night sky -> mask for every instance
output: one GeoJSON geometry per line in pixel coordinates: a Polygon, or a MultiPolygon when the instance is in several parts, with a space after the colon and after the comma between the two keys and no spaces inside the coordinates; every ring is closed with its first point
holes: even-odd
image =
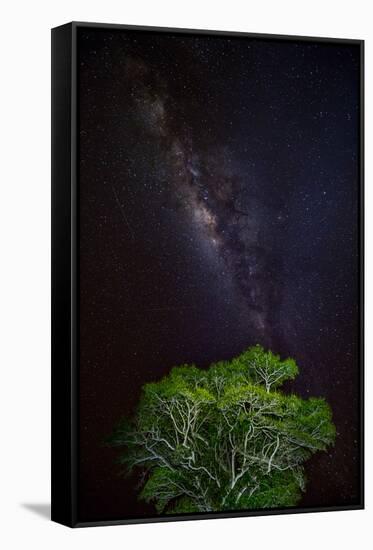
{"type": "Polygon", "coordinates": [[[358,223],[360,54],[358,45],[132,31],[80,28],[79,32],[80,230],[80,472],[79,519],[83,521],[155,515],[154,508],[137,501],[137,479],[121,477],[117,451],[103,444],[122,416],[133,414],[143,383],[160,379],[175,365],[192,362],[203,368],[215,360],[228,359],[257,342],[277,353],[295,358],[301,371],[297,379],[284,388],[304,396],[324,396],[330,403],[338,433],[335,447],[328,453],[319,453],[306,466],[308,485],[301,506],[339,506],[359,502],[359,418],[358,223]]]}

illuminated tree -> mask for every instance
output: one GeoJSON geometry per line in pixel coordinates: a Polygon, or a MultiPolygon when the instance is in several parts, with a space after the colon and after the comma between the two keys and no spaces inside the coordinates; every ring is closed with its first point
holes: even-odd
{"type": "Polygon", "coordinates": [[[213,364],[206,371],[191,365],[174,367],[168,376],[158,382],[146,384],[133,421],[123,420],[111,438],[111,445],[125,448],[120,460],[129,473],[136,469],[142,471],[143,484],[140,498],[154,503],[159,513],[180,513],[295,506],[305,488],[304,462],[315,452],[324,450],[334,442],[335,432],[330,408],[323,398],[302,399],[294,395],[285,395],[276,389],[287,379],[293,379],[299,371],[293,359],[284,360],[256,345],[230,361],[223,361],[213,364]]]}

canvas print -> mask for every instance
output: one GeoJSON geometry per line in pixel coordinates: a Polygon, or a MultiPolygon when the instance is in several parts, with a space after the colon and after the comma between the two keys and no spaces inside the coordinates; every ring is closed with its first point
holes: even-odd
{"type": "Polygon", "coordinates": [[[360,178],[361,44],[351,42],[83,26],[77,29],[77,56],[79,268],[78,514],[81,522],[288,510],[342,508],[361,504],[360,178]]]}

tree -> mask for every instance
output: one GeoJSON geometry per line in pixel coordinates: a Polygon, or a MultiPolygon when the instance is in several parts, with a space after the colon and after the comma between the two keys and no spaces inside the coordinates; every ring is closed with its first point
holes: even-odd
{"type": "Polygon", "coordinates": [[[305,488],[304,462],[315,452],[324,450],[334,442],[335,431],[330,408],[323,398],[302,399],[295,395],[285,395],[276,389],[286,380],[294,378],[299,371],[293,358],[284,360],[258,345],[249,349],[230,361],[221,361],[204,370],[188,365],[174,367],[167,376],[157,382],[146,384],[134,419],[122,421],[110,439],[110,445],[126,448],[119,460],[130,474],[135,468],[142,472],[142,488],[140,498],[153,503],[159,513],[180,513],[295,506],[305,488]]]}

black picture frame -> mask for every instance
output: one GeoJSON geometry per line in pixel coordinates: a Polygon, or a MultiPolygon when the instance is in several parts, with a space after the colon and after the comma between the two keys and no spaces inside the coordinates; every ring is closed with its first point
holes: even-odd
{"type": "Polygon", "coordinates": [[[274,35],[219,31],[164,28],[78,22],[73,22],[52,29],[52,388],[52,465],[51,470],[52,520],[70,527],[77,527],[233,517],[362,509],[364,505],[364,41],[360,40],[274,35]],[[79,128],[78,91],[79,67],[77,61],[77,33],[81,28],[133,30],[149,32],[204,36],[239,37],[293,41],[344,44],[352,44],[360,47],[360,169],[358,245],[359,249],[360,342],[359,351],[360,386],[359,405],[360,443],[360,501],[353,505],[333,507],[268,509],[181,515],[121,518],[111,520],[81,521],[78,512],[79,442],[79,272],[79,178],[78,169],[79,153],[78,132],[79,128]]]}

